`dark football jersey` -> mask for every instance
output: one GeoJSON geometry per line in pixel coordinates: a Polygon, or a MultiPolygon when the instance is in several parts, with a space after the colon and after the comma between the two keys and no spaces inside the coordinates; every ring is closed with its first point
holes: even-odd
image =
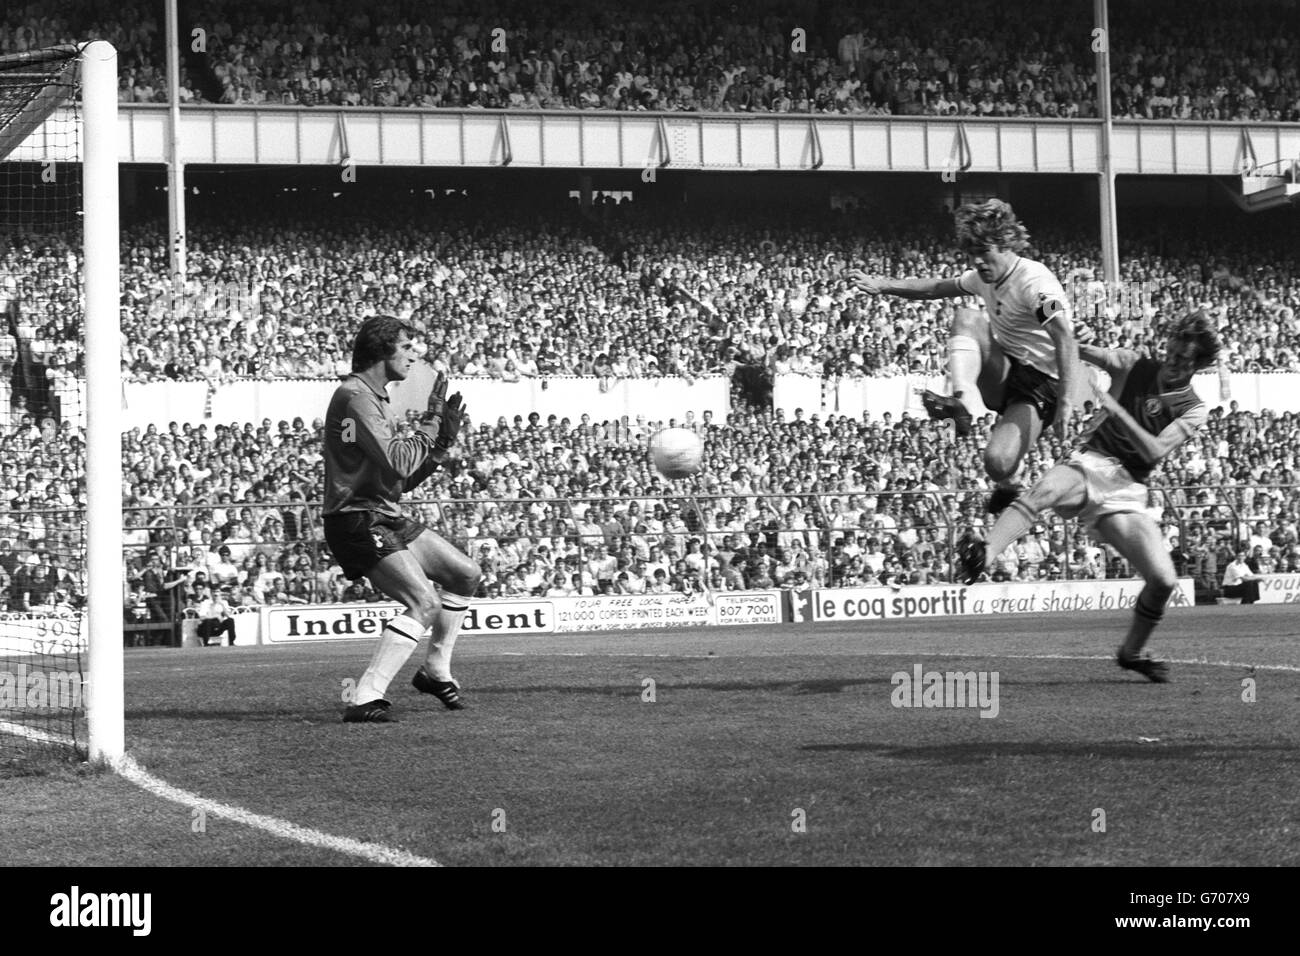
{"type": "MultiPolygon", "coordinates": [[[[1189,384],[1173,391],[1161,391],[1158,374],[1162,363],[1129,350],[1120,350],[1115,357],[1128,366],[1127,370],[1113,373],[1113,379],[1123,375],[1121,391],[1115,400],[1148,432],[1157,436],[1176,421],[1189,437],[1208,418],[1208,409],[1189,384]]],[[[1119,460],[1136,480],[1145,482],[1156,464],[1145,459],[1135,438],[1127,427],[1103,410],[1091,422],[1083,437],[1083,447],[1119,460]]]]}
{"type": "Polygon", "coordinates": [[[352,374],[336,389],[326,416],[323,453],[325,473],[324,515],[355,511],[373,511],[399,517],[398,501],[403,491],[408,491],[433,472],[441,456],[436,445],[437,428],[422,424],[411,437],[397,437],[401,422],[393,410],[387,393],[377,393],[360,377],[352,374]]]}

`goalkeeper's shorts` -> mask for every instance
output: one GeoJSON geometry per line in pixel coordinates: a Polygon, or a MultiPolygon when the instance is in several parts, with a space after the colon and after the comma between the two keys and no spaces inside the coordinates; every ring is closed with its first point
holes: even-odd
{"type": "Polygon", "coordinates": [[[356,580],[368,574],[381,559],[404,550],[428,528],[420,522],[404,516],[393,516],[371,511],[355,511],[327,515],[324,519],[324,535],[331,552],[349,580],[356,580]]]}

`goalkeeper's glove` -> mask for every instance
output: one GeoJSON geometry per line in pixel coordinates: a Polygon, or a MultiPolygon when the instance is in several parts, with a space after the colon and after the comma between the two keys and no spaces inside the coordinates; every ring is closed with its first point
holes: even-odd
{"type": "Polygon", "coordinates": [[[435,377],[434,385],[430,393],[426,411],[421,420],[426,424],[430,423],[441,417],[446,403],[446,390],[448,382],[448,376],[442,372],[438,372],[435,377]]]}
{"type": "Polygon", "coordinates": [[[456,443],[461,427],[467,412],[467,406],[464,405],[461,393],[457,392],[445,401],[439,422],[438,436],[435,441],[435,445],[442,450],[448,449],[456,443]]]}

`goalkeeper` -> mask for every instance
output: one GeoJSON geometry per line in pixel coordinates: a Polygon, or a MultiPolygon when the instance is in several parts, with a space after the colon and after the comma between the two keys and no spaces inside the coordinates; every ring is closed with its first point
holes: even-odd
{"type": "Polygon", "coordinates": [[[402,513],[397,504],[402,493],[416,488],[445,461],[467,413],[459,392],[446,399],[447,376],[439,372],[420,426],[412,437],[398,437],[399,420],[386,393],[389,382],[406,380],[417,358],[410,325],[390,316],[376,316],[364,320],[353,345],[352,372],[336,389],[327,412],[323,454],[325,467],[324,532],[329,548],[350,581],[367,576],[373,587],[405,608],[382,631],[378,646],[343,715],[344,722],[392,722],[387,688],[427,630],[432,629],[426,660],[411,681],[416,690],[436,696],[447,709],[463,709],[465,705],[450,668],[454,644],[481,573],[477,563],[427,527],[402,513]]]}

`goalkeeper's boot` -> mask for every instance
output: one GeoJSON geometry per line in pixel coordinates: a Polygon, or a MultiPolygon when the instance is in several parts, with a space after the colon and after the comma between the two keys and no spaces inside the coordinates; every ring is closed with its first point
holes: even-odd
{"type": "Polygon", "coordinates": [[[1157,683],[1164,683],[1169,681],[1169,667],[1166,662],[1154,659],[1149,656],[1127,656],[1122,646],[1118,651],[1116,659],[1118,664],[1122,669],[1134,671],[1146,677],[1151,681],[1157,683]]]}
{"type": "Polygon", "coordinates": [[[460,694],[459,684],[455,680],[441,681],[428,674],[423,667],[415,672],[411,682],[413,687],[422,693],[431,694],[441,701],[447,709],[452,710],[466,709],[466,704],[460,694]]]}
{"type": "Polygon", "coordinates": [[[1001,514],[1006,508],[1020,497],[1023,488],[1019,485],[1005,485],[996,487],[988,501],[988,511],[995,517],[1001,514]]]}
{"type": "Polygon", "coordinates": [[[931,419],[952,419],[955,424],[957,437],[965,437],[972,432],[972,416],[961,400],[961,392],[956,392],[951,396],[940,395],[927,389],[921,392],[922,402],[931,419]]]}
{"type": "Polygon", "coordinates": [[[366,703],[350,705],[343,711],[343,723],[394,723],[398,722],[388,713],[391,706],[390,701],[380,698],[366,703]]]}
{"type": "Polygon", "coordinates": [[[986,560],[986,546],[984,542],[968,531],[957,544],[957,552],[960,571],[960,582],[969,585],[975,583],[985,570],[986,560]]]}

